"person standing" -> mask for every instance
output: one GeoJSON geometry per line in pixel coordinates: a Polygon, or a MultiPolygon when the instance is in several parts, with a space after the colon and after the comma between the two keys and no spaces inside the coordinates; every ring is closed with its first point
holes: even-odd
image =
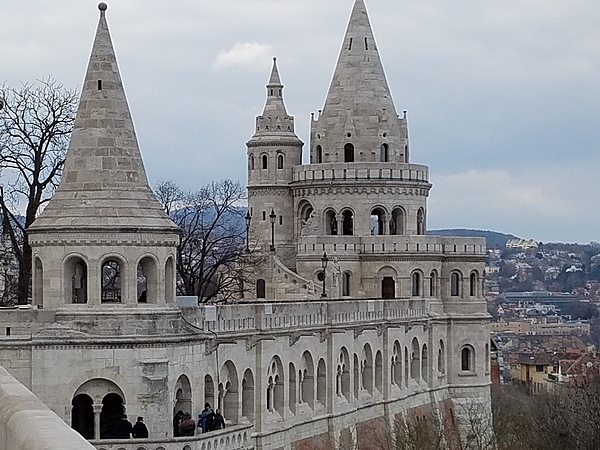
{"type": "Polygon", "coordinates": [[[181,436],[194,436],[195,432],[196,424],[189,413],[185,413],[180,423],[180,427],[179,434],[181,436]]]}
{"type": "Polygon", "coordinates": [[[114,438],[119,439],[127,439],[131,438],[131,434],[133,429],[131,422],[127,419],[127,415],[123,414],[116,424],[115,434],[114,438]]]}
{"type": "Polygon", "coordinates": [[[181,420],[182,419],[184,414],[182,410],[180,410],[174,415],[173,420],[173,436],[175,437],[179,437],[180,435],[179,429],[181,420]]]}
{"type": "Polygon", "coordinates": [[[225,427],[225,423],[224,418],[221,413],[219,408],[215,412],[212,424],[212,430],[217,430],[226,428],[225,427]]]}
{"type": "Polygon", "coordinates": [[[201,429],[201,433],[205,433],[212,430],[212,420],[214,416],[214,412],[209,403],[205,402],[204,408],[199,416],[199,426],[201,429]]]}
{"type": "Polygon", "coordinates": [[[132,436],[135,438],[148,438],[149,433],[147,428],[144,422],[143,421],[143,417],[139,416],[134,426],[133,425],[132,436]]]}

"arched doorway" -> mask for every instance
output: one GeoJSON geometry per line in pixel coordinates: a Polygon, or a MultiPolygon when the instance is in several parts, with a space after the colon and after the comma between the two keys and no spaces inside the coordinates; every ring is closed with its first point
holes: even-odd
{"type": "Polygon", "coordinates": [[[94,439],[95,436],[94,431],[94,419],[93,400],[88,394],[79,394],[74,397],[72,401],[71,422],[71,427],[86,439],[94,439]]]}
{"type": "Polygon", "coordinates": [[[121,418],[125,411],[123,399],[118,393],[108,393],[102,400],[102,409],[100,415],[100,439],[114,439],[120,437],[116,434],[117,428],[117,423],[121,418]]]}
{"type": "Polygon", "coordinates": [[[221,399],[220,406],[222,409],[222,413],[225,419],[233,423],[238,423],[238,379],[237,370],[232,361],[227,361],[222,367],[220,375],[219,394],[221,399]]]}
{"type": "Polygon", "coordinates": [[[246,418],[248,421],[253,422],[254,420],[254,379],[252,371],[248,368],[244,373],[242,384],[242,416],[246,418]]]}
{"type": "Polygon", "coordinates": [[[384,276],[381,282],[381,295],[383,299],[391,299],[395,298],[395,281],[393,277],[389,276],[384,276]]]}
{"type": "Polygon", "coordinates": [[[193,413],[192,391],[191,386],[189,379],[186,375],[181,375],[178,379],[175,385],[175,401],[173,410],[173,414],[180,410],[186,413],[193,413]]]}

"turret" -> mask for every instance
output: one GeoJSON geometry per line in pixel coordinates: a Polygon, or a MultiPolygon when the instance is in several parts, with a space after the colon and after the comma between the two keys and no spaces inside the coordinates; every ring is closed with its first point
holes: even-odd
{"type": "Polygon", "coordinates": [[[48,309],[72,308],[105,309],[109,306],[130,307],[164,306],[175,301],[175,255],[180,231],[163,210],[149,187],[133,123],[126,98],[105,16],[107,4],[99,3],[100,18],[82,90],[80,102],[60,184],[55,194],[39,217],[28,229],[33,255],[33,304],[48,309]]]}
{"type": "Polygon", "coordinates": [[[289,185],[293,180],[293,167],[301,164],[303,143],[294,132],[294,118],[287,113],[283,99],[283,85],[280,79],[276,58],[273,58],[273,65],[267,86],[267,99],[262,115],[257,116],[255,132],[252,138],[247,142],[248,166],[248,184],[249,206],[251,217],[251,230],[254,237],[259,239],[265,249],[270,248],[272,236],[277,254],[289,265],[293,265],[294,242],[293,227],[294,214],[293,201],[289,185]],[[272,211],[275,217],[273,226],[269,217],[272,211]]]}

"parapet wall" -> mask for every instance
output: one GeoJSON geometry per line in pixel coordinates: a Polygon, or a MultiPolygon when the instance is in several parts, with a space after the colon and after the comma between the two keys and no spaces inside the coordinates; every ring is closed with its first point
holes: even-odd
{"type": "Polygon", "coordinates": [[[294,167],[293,183],[341,180],[351,181],[378,180],[384,180],[410,182],[428,183],[428,166],[418,164],[390,163],[354,163],[325,163],[316,164],[302,165],[294,167]]]}
{"type": "Polygon", "coordinates": [[[0,450],[53,450],[57,449],[66,450],[94,450],[95,448],[78,433],[72,429],[58,416],[47,407],[30,391],[9,374],[4,368],[0,367],[0,450]]]}

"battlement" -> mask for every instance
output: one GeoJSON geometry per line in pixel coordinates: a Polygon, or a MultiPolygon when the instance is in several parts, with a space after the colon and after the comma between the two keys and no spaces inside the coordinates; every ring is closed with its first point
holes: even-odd
{"type": "Polygon", "coordinates": [[[353,163],[326,163],[295,166],[293,174],[293,183],[332,181],[338,181],[343,180],[349,182],[371,180],[377,180],[395,182],[405,182],[428,183],[428,178],[429,174],[427,166],[418,164],[395,163],[383,162],[379,163],[365,162],[353,163]]]}

